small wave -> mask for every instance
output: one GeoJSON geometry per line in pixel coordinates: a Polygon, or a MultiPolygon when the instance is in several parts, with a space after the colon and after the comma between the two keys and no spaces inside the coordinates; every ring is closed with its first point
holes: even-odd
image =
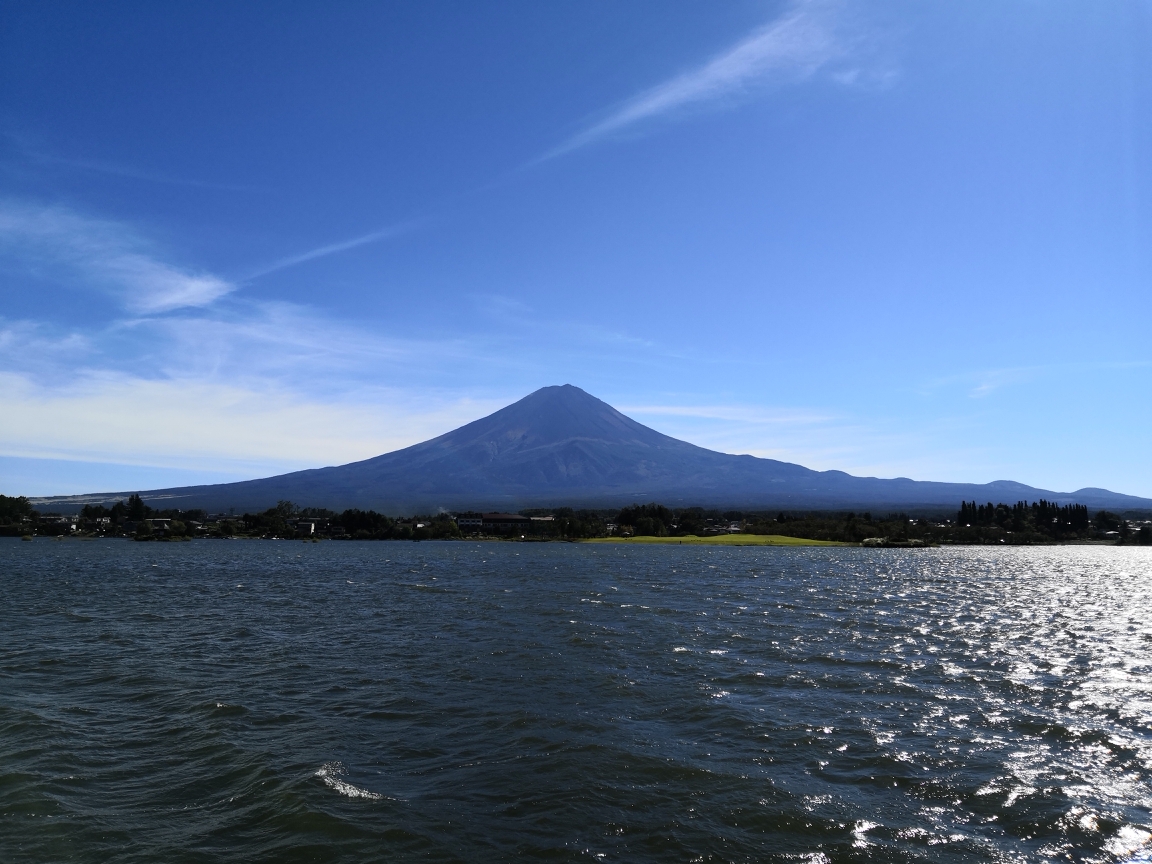
{"type": "Polygon", "coordinates": [[[248,713],[248,709],[243,706],[217,701],[207,705],[208,710],[215,716],[220,717],[225,717],[243,715],[248,713]]]}
{"type": "Polygon", "coordinates": [[[1148,843],[1152,836],[1148,831],[1129,825],[1122,827],[1109,841],[1104,844],[1104,851],[1108,852],[1120,859],[1127,864],[1152,861],[1152,851],[1148,847],[1148,843]]]}
{"type": "Polygon", "coordinates": [[[389,797],[378,793],[374,793],[360,788],[340,779],[345,772],[342,762],[328,762],[319,768],[314,775],[319,778],[330,788],[341,794],[353,799],[383,800],[389,797]]]}
{"type": "Polygon", "coordinates": [[[853,828],[852,833],[854,839],[853,846],[857,848],[862,848],[871,845],[866,837],[868,831],[881,826],[877,823],[865,820],[857,820],[853,828]]]}

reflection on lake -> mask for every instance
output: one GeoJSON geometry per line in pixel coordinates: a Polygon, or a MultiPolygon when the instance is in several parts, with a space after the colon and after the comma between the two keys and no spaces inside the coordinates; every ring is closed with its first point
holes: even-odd
{"type": "Polygon", "coordinates": [[[1152,549],[1079,547],[930,549],[622,547],[569,544],[202,542],[179,544],[4,540],[0,546],[0,858],[6,861],[555,861],[1147,861],[1152,833],[1152,549]]]}

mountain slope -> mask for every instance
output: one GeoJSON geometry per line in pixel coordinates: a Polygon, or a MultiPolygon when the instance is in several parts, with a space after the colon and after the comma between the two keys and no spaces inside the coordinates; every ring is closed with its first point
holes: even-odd
{"type": "MultiPolygon", "coordinates": [[[[979,485],[855,477],[839,471],[818,472],[791,463],[715,452],[666,436],[635,421],[578,388],[568,385],[543,388],[506,408],[429,441],[359,462],[237,483],[158,490],[142,494],[147,501],[185,508],[256,510],[286,498],[306,506],[371,508],[391,513],[450,509],[574,505],[607,505],[656,500],[672,505],[716,505],[783,508],[956,507],[961,500],[1006,501],[1046,499],[1112,508],[1152,508],[1152,501],[1093,488],[1062,494],[1008,481],[979,485]]],[[[37,500],[39,504],[108,500],[116,495],[37,500]]]]}

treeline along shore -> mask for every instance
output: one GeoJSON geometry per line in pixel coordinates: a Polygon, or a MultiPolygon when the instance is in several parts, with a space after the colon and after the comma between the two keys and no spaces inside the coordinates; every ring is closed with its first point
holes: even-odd
{"type": "Polygon", "coordinates": [[[77,516],[37,512],[26,498],[0,495],[0,536],[115,537],[146,541],[179,541],[197,539],[409,540],[494,539],[522,541],[612,539],[624,541],[686,538],[739,540],[731,535],[747,535],[747,539],[778,537],[869,546],[1014,545],[1085,543],[1152,546],[1152,512],[1094,510],[1080,504],[1060,505],[1045,501],[1004,504],[962,502],[955,514],[915,515],[900,513],[813,512],[716,510],[694,507],[673,509],[657,503],[631,505],[620,509],[573,509],[525,510],[518,513],[465,512],[393,517],[370,510],[306,508],[285,500],[262,512],[213,514],[200,510],[158,509],[147,505],[137,493],[113,505],[86,505],[77,516]]]}

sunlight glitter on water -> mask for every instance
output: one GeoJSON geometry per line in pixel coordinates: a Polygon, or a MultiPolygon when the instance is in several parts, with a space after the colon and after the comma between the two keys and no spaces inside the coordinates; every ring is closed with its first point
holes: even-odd
{"type": "Polygon", "coordinates": [[[0,859],[30,861],[326,859],[499,861],[520,857],[608,861],[1147,862],[1152,838],[1152,550],[1084,548],[894,550],[648,547],[424,543],[328,543],[283,557],[268,543],[193,543],[165,548],[109,543],[0,543],[0,859]]]}
{"type": "Polygon", "coordinates": [[[329,762],[320,767],[314,775],[322,780],[327,786],[340,794],[353,799],[382,800],[387,796],[362,789],[340,779],[345,773],[344,765],[339,762],[329,762]]]}

